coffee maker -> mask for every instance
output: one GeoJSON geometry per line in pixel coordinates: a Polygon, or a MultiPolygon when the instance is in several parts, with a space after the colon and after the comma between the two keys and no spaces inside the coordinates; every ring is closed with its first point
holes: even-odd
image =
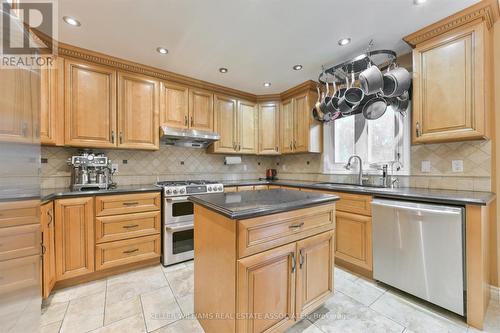
{"type": "Polygon", "coordinates": [[[73,191],[96,190],[109,188],[113,185],[112,178],[111,162],[104,154],[100,153],[95,154],[90,151],[82,151],[79,155],[75,155],[68,159],[68,163],[71,167],[71,187],[73,191]]]}

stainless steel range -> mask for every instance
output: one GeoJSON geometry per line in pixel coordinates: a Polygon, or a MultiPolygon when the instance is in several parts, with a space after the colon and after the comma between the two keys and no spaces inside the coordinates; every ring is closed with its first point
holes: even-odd
{"type": "Polygon", "coordinates": [[[163,224],[163,241],[162,262],[165,266],[192,259],[194,255],[193,229],[194,225],[193,204],[187,200],[189,195],[197,195],[223,192],[223,185],[217,182],[200,180],[194,181],[169,181],[157,182],[156,185],[162,187],[164,195],[163,208],[164,215],[163,224]]]}

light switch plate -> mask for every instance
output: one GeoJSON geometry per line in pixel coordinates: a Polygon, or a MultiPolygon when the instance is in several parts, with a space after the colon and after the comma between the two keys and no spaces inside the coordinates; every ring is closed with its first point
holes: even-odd
{"type": "Polygon", "coordinates": [[[463,160],[452,160],[452,172],[462,172],[464,171],[463,166],[463,160]]]}
{"type": "Polygon", "coordinates": [[[425,173],[429,173],[431,170],[431,162],[427,160],[423,160],[422,162],[421,160],[421,172],[425,173]]]}

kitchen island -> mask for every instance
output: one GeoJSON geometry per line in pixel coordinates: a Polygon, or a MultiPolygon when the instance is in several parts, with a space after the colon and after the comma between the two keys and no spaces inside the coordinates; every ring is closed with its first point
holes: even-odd
{"type": "Polygon", "coordinates": [[[333,291],[334,232],[335,228],[335,203],[339,198],[334,195],[279,189],[193,196],[188,199],[194,203],[194,307],[195,313],[205,332],[282,332],[323,304],[333,291]]]}

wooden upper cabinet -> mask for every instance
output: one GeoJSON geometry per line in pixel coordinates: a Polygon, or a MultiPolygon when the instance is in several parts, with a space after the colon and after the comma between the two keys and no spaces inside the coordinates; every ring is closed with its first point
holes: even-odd
{"type": "Polygon", "coordinates": [[[189,91],[188,87],[168,82],[161,82],[161,124],[167,126],[179,128],[188,128],[189,124],[189,91]]]}
{"type": "Polygon", "coordinates": [[[279,102],[267,102],[259,105],[258,122],[259,120],[258,133],[258,154],[265,155],[275,155],[280,153],[279,146],[280,146],[279,141],[279,102]]]}
{"type": "Polygon", "coordinates": [[[256,154],[258,145],[258,109],[256,104],[251,102],[243,101],[238,101],[238,138],[237,149],[239,153],[246,154],[256,154]]]}
{"type": "Polygon", "coordinates": [[[193,129],[208,131],[213,131],[214,127],[214,96],[211,92],[199,89],[189,89],[189,127],[193,129]]]}
{"type": "Polygon", "coordinates": [[[40,101],[40,141],[42,145],[64,145],[64,107],[63,103],[64,99],[64,59],[59,57],[55,58],[52,57],[51,63],[41,69],[40,80],[41,78],[40,101]]]}
{"type": "Polygon", "coordinates": [[[116,71],[107,67],[83,63],[70,60],[65,60],[65,144],[70,146],[99,147],[103,148],[116,146],[116,71]]]}
{"type": "Polygon", "coordinates": [[[55,245],[55,224],[53,202],[50,202],[40,206],[40,219],[43,239],[42,240],[42,244],[44,249],[43,256],[43,260],[42,273],[43,277],[42,294],[43,298],[47,298],[54,286],[56,281],[55,245]]]}
{"type": "Polygon", "coordinates": [[[413,143],[427,143],[456,141],[487,138],[491,105],[491,68],[490,59],[491,45],[489,33],[484,23],[475,23],[465,25],[417,45],[413,52],[413,70],[414,74],[413,87],[413,143]]]}
{"type": "Polygon", "coordinates": [[[293,152],[294,128],[294,113],[293,108],[294,100],[290,99],[282,102],[281,119],[281,124],[280,128],[281,134],[281,149],[282,153],[288,153],[293,152]]]}
{"type": "Polygon", "coordinates": [[[238,136],[237,125],[237,115],[238,111],[236,99],[230,97],[219,95],[214,95],[214,103],[215,107],[214,118],[214,130],[220,135],[220,139],[210,146],[209,149],[211,152],[224,153],[236,153],[237,151],[238,136]]]}
{"type": "Polygon", "coordinates": [[[334,251],[334,231],[330,231],[325,233],[302,240],[297,242],[297,273],[296,315],[299,317],[307,315],[314,310],[330,296],[333,292],[333,273],[334,251]]]}
{"type": "Polygon", "coordinates": [[[159,149],[159,81],[153,79],[145,76],[126,73],[118,73],[118,147],[123,148],[129,148],[155,150],[159,149]]]}
{"type": "Polygon", "coordinates": [[[295,303],[295,284],[296,272],[298,263],[296,259],[296,242],[238,260],[237,289],[237,313],[248,317],[237,321],[237,332],[245,333],[262,332],[281,332],[294,323],[295,303]],[[259,314],[274,314],[271,316],[259,316],[259,314]]]}
{"type": "Polygon", "coordinates": [[[78,197],[80,198],[60,199],[55,201],[55,241],[56,263],[56,270],[57,280],[61,280],[83,275],[94,272],[94,248],[95,244],[94,237],[94,197],[78,197]]]}
{"type": "Polygon", "coordinates": [[[311,109],[309,106],[309,98],[307,92],[294,98],[294,125],[293,127],[294,131],[293,148],[294,152],[308,152],[309,144],[310,118],[311,116],[311,109]]]}
{"type": "Polygon", "coordinates": [[[35,132],[40,102],[34,99],[39,98],[40,88],[39,73],[33,73],[27,70],[21,69],[10,69],[8,70],[2,70],[0,77],[0,142],[8,142],[31,143],[37,140],[35,132]],[[38,87],[35,80],[38,76],[38,87]]]}

